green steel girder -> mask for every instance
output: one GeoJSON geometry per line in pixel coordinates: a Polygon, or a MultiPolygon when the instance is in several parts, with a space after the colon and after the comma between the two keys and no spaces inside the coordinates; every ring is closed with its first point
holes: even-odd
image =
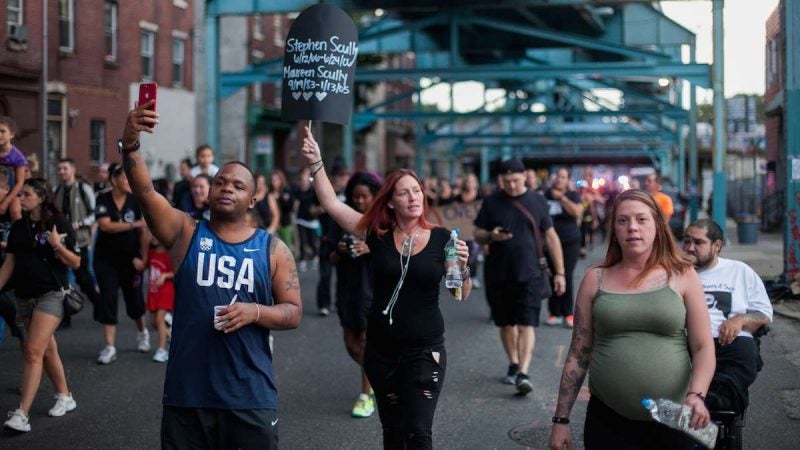
{"type": "Polygon", "coordinates": [[[636,109],[612,111],[589,111],[585,110],[565,111],[544,111],[540,112],[522,111],[477,111],[466,113],[461,113],[453,111],[391,111],[362,113],[363,117],[375,120],[379,118],[386,119],[421,120],[434,119],[481,117],[503,117],[524,118],[531,120],[541,116],[552,117],[615,117],[622,116],[637,117],[657,114],[666,115],[677,119],[686,117],[688,111],[678,108],[671,109],[656,109],[640,110],[636,109]]]}
{"type": "Polygon", "coordinates": [[[500,133],[465,134],[459,133],[438,133],[434,135],[440,139],[458,139],[462,140],[469,139],[539,139],[543,140],[567,137],[571,139],[592,139],[596,140],[615,139],[650,139],[662,141],[675,141],[675,133],[663,131],[616,131],[605,132],[601,131],[593,132],[558,131],[536,132],[524,132],[516,131],[511,135],[500,133]]]}

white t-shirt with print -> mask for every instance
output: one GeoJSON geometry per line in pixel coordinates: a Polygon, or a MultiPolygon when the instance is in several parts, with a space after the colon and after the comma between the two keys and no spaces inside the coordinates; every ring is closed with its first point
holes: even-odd
{"type": "MultiPolygon", "coordinates": [[[[719,258],[716,266],[698,273],[703,286],[710,316],[712,337],[718,338],[720,325],[729,318],[755,311],[763,312],[772,322],[773,312],[772,306],[763,283],[755,271],[743,262],[723,258],[719,258]]],[[[752,337],[751,333],[743,330],[738,336],[752,337]]]]}

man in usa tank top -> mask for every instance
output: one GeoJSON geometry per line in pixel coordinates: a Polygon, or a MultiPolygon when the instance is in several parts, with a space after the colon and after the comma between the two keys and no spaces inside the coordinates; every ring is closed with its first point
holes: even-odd
{"type": "Polygon", "coordinates": [[[134,196],[140,204],[151,232],[167,247],[175,273],[174,285],[176,293],[172,335],[164,392],[161,436],[162,448],[277,448],[278,438],[277,394],[269,342],[270,330],[296,329],[302,316],[301,296],[295,260],[286,245],[265,231],[246,225],[247,212],[255,206],[255,179],[249,168],[240,162],[228,162],[215,176],[209,192],[210,220],[197,223],[183,212],[172,207],[164,197],[155,192],[145,163],[138,151],[139,131],[153,132],[158,115],[147,109],[151,102],[139,106],[129,113],[119,147],[134,196]]]}

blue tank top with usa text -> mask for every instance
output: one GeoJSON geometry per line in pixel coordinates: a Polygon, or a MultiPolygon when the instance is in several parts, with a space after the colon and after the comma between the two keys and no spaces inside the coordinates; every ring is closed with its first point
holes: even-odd
{"type": "Polygon", "coordinates": [[[230,409],[277,409],[277,393],[269,341],[269,330],[252,324],[243,327],[235,332],[226,334],[213,327],[214,305],[228,305],[237,293],[239,302],[257,302],[263,305],[273,305],[270,273],[269,250],[271,235],[260,228],[247,240],[235,244],[224,241],[209,228],[207,221],[202,220],[198,223],[186,255],[174,278],[175,298],[171,342],[164,389],[163,404],[167,406],[230,409]]]}

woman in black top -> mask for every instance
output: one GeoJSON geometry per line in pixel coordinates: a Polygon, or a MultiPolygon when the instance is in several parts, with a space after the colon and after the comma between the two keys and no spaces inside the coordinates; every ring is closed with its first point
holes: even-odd
{"type": "Polygon", "coordinates": [[[545,323],[552,326],[564,324],[571,328],[573,324],[573,275],[577,262],[581,245],[581,231],[578,225],[578,220],[583,216],[583,204],[580,194],[569,189],[569,171],[565,168],[559,168],[551,188],[545,191],[545,197],[548,202],[550,216],[561,243],[565,269],[566,289],[562,295],[552,294],[548,301],[549,316],[545,323]]]}
{"type": "Polygon", "coordinates": [[[261,226],[274,235],[277,231],[280,223],[280,214],[278,209],[277,202],[274,197],[268,194],[269,189],[267,185],[266,176],[261,172],[256,175],[256,202],[255,209],[261,221],[261,226]]]}
{"type": "Polygon", "coordinates": [[[210,206],[208,200],[208,196],[213,179],[210,175],[201,173],[192,179],[190,191],[191,203],[188,212],[189,216],[198,221],[203,220],[210,220],[210,206]]]}
{"type": "MultiPolygon", "coordinates": [[[[345,232],[338,224],[333,223],[324,242],[336,243],[331,249],[331,244],[325,244],[322,250],[332,265],[336,267],[336,306],[342,328],[345,345],[349,355],[362,367],[362,390],[352,410],[352,417],[370,417],[375,409],[374,400],[371,395],[372,390],[363,368],[363,361],[366,338],[367,321],[372,304],[373,292],[370,250],[365,241],[345,232]]],[[[350,179],[345,188],[346,204],[358,212],[363,214],[370,208],[382,184],[377,176],[366,172],[356,172],[350,179]]]]}
{"type": "MultiPolygon", "coordinates": [[[[435,409],[444,379],[446,364],[444,341],[444,324],[438,303],[439,286],[445,272],[444,249],[450,234],[445,228],[434,227],[426,220],[427,210],[424,189],[418,177],[411,171],[403,169],[389,175],[370,208],[363,215],[338,200],[324,169],[318,145],[306,125],[302,153],[310,164],[314,185],[322,207],[345,231],[364,238],[370,250],[373,275],[373,306],[368,320],[364,367],[374,389],[383,430],[384,448],[432,448],[431,430],[435,409]]],[[[466,244],[458,239],[457,244],[458,262],[463,271],[464,286],[463,299],[468,296],[471,286],[466,267],[468,252],[466,244]]]]}
{"type": "Polygon", "coordinates": [[[268,195],[273,197],[277,204],[279,212],[279,227],[277,231],[279,237],[287,246],[290,249],[294,248],[294,225],[292,219],[292,215],[295,209],[296,201],[288,185],[287,179],[281,169],[277,169],[270,174],[270,187],[268,195]]]}
{"type": "Polygon", "coordinates": [[[0,290],[12,277],[16,279],[17,316],[23,318],[27,333],[24,348],[25,357],[22,378],[22,393],[19,408],[11,413],[3,427],[20,432],[29,432],[28,414],[40,384],[45,359],[48,367],[47,373],[57,392],[55,405],[49,412],[49,416],[61,416],[75,408],[76,404],[69,390],[54,334],[63,316],[64,287],[68,286],[67,268],[77,269],[80,265],[80,255],[71,226],[58,212],[52,201],[50,187],[44,178],[26,179],[21,192],[21,204],[24,218],[14,223],[8,238],[7,253],[0,272],[0,290]]]}
{"type": "Polygon", "coordinates": [[[98,355],[98,364],[108,364],[115,360],[117,355],[115,346],[118,305],[118,291],[122,290],[128,317],[134,321],[138,330],[137,339],[137,347],[140,352],[150,351],[149,335],[144,322],[145,307],[141,283],[141,273],[146,267],[149,244],[149,235],[140,209],[133,196],[126,176],[121,165],[114,163],[110,169],[112,190],[97,197],[95,213],[99,229],[96,242],[94,265],[100,291],[100,301],[94,305],[94,319],[104,325],[105,346],[98,355]]]}

